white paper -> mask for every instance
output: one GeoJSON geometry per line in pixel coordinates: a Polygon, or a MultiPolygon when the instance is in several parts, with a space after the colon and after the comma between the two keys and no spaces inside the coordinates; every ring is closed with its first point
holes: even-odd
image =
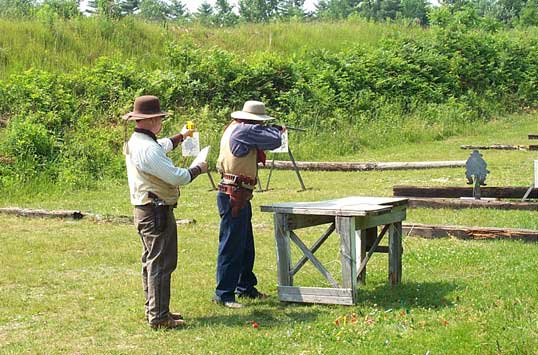
{"type": "Polygon", "coordinates": [[[193,133],[192,137],[187,137],[182,143],[182,154],[184,157],[191,156],[196,156],[198,155],[200,151],[200,147],[199,132],[193,132],[193,133]]]}
{"type": "Polygon", "coordinates": [[[287,153],[288,151],[288,132],[286,129],[281,135],[281,139],[282,143],[281,146],[275,149],[270,151],[270,152],[275,153],[287,153]]]}
{"type": "Polygon", "coordinates": [[[202,162],[206,162],[207,161],[208,153],[209,155],[210,146],[206,146],[201,150],[193,161],[190,165],[189,168],[192,168],[198,165],[202,162]]]}

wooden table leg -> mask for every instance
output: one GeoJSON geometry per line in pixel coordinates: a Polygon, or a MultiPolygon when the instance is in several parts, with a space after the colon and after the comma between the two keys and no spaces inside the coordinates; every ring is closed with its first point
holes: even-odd
{"type": "Polygon", "coordinates": [[[293,277],[291,271],[291,260],[290,241],[288,225],[288,215],[286,214],[275,213],[274,218],[274,225],[276,245],[277,266],[278,276],[278,286],[293,286],[293,277]]]}
{"type": "Polygon", "coordinates": [[[389,229],[389,283],[392,285],[396,285],[401,282],[402,272],[402,222],[398,222],[390,224],[389,229]]]}
{"type": "Polygon", "coordinates": [[[342,269],[342,287],[348,289],[352,289],[352,302],[354,305],[356,301],[357,271],[357,266],[355,228],[355,217],[347,217],[337,216],[335,221],[337,233],[340,235],[340,249],[342,269]]]}

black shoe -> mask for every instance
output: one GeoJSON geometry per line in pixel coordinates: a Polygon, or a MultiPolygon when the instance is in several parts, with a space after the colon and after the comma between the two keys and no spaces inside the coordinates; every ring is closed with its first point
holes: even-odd
{"type": "Polygon", "coordinates": [[[254,290],[248,293],[238,293],[237,296],[241,298],[257,299],[261,300],[266,299],[269,297],[267,294],[257,291],[259,290],[254,289],[254,290]]]}

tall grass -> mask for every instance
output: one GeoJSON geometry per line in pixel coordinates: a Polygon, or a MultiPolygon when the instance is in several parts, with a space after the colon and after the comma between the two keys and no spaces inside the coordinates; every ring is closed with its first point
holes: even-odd
{"type": "Polygon", "coordinates": [[[424,33],[423,29],[397,24],[379,24],[363,21],[351,21],[328,23],[298,23],[246,24],[232,28],[209,28],[193,25],[187,27],[171,23],[165,25],[145,22],[141,20],[129,17],[119,20],[110,20],[94,17],[83,17],[78,19],[45,21],[0,19],[0,79],[4,79],[11,74],[32,68],[55,72],[69,71],[88,65],[92,65],[98,58],[103,56],[125,60],[133,60],[145,69],[156,69],[164,64],[162,56],[169,41],[176,40],[193,42],[202,47],[218,47],[244,55],[267,51],[276,52],[281,55],[292,55],[310,49],[321,48],[331,51],[338,51],[351,45],[375,46],[382,38],[400,33],[424,33]]]}
{"type": "Polygon", "coordinates": [[[49,23],[33,20],[16,20],[0,19],[0,79],[4,79],[11,74],[32,68],[55,72],[62,72],[75,70],[83,66],[92,65],[99,58],[103,56],[119,59],[132,59],[146,68],[155,68],[159,66],[165,43],[171,38],[171,34],[161,27],[128,18],[118,21],[90,17],[74,19],[67,21],[54,21],[49,23]]]}

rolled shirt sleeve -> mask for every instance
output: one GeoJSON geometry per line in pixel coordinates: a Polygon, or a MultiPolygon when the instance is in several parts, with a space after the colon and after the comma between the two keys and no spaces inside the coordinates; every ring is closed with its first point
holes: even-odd
{"type": "Polygon", "coordinates": [[[230,148],[233,155],[239,157],[246,155],[251,149],[271,150],[278,148],[281,144],[281,134],[278,128],[255,124],[247,124],[241,123],[240,126],[235,129],[230,138],[230,148]]]}
{"type": "Polygon", "coordinates": [[[191,180],[191,176],[188,169],[180,168],[175,166],[170,158],[166,156],[165,149],[160,141],[168,141],[171,148],[172,142],[166,138],[158,141],[159,145],[154,145],[144,151],[136,165],[143,172],[153,175],[169,184],[176,186],[187,185],[191,180]]]}

